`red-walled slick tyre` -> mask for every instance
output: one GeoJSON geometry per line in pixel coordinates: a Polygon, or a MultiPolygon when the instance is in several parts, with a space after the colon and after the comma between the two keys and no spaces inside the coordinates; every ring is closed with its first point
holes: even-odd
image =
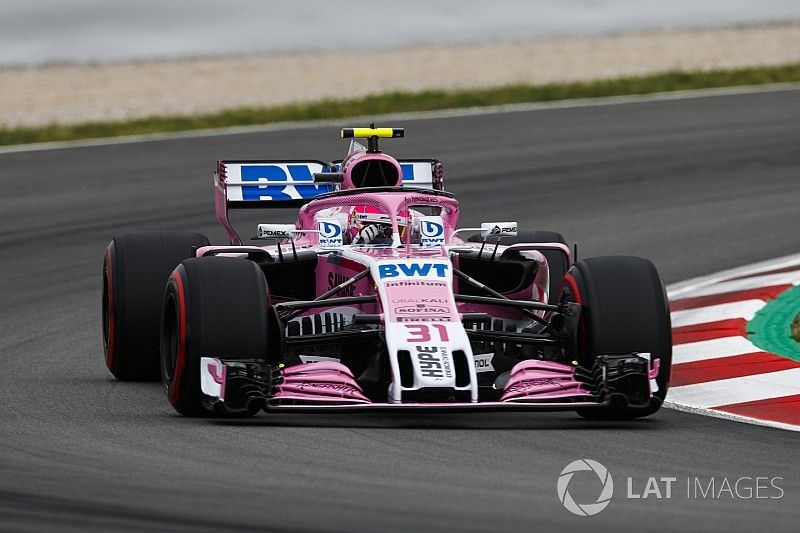
{"type": "Polygon", "coordinates": [[[197,233],[185,232],[150,231],[125,233],[115,237],[106,249],[103,266],[102,309],[102,331],[105,360],[108,368],[117,379],[125,381],[139,381],[158,380],[160,376],[159,363],[159,350],[161,306],[165,284],[171,272],[182,260],[192,257],[195,249],[210,244],[206,236],[197,233]]]}
{"type": "Polygon", "coordinates": [[[256,263],[246,259],[225,257],[205,257],[189,259],[181,263],[170,276],[163,299],[161,338],[161,370],[162,378],[170,403],[183,416],[202,416],[211,414],[204,408],[200,377],[200,361],[202,357],[213,357],[227,360],[269,358],[269,292],[264,274],[256,263]]]}
{"type": "Polygon", "coordinates": [[[626,256],[592,257],[575,263],[565,275],[562,291],[563,300],[581,303],[581,318],[574,342],[578,364],[585,368],[592,368],[594,358],[601,354],[650,353],[652,359],[659,359],[660,369],[656,380],[658,388],[647,407],[617,407],[577,410],[582,417],[601,419],[630,419],[651,415],[659,409],[666,395],[669,385],[672,355],[671,328],[669,308],[663,284],[654,265],[646,259],[626,256]]]}

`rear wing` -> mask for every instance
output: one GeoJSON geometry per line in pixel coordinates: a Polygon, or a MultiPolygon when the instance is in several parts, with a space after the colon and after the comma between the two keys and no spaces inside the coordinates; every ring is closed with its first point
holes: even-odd
{"type": "MultiPolygon", "coordinates": [[[[237,161],[218,161],[214,177],[215,207],[218,219],[225,229],[234,245],[241,245],[242,241],[228,221],[228,210],[234,208],[294,207],[304,204],[317,196],[336,190],[337,183],[315,183],[314,174],[339,172],[341,162],[326,163],[318,160],[242,160],[237,161]]],[[[398,161],[401,167],[404,187],[443,190],[443,170],[440,161],[432,159],[409,159],[398,161]]]]}

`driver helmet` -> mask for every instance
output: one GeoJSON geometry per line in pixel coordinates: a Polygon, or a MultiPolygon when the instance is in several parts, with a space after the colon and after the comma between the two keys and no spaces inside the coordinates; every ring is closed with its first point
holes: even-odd
{"type": "MultiPolygon", "coordinates": [[[[391,230],[392,226],[390,216],[374,206],[356,206],[351,209],[349,216],[348,232],[353,244],[386,244],[391,243],[391,230]]],[[[396,217],[401,240],[405,238],[410,214],[409,210],[401,210],[396,217]]]]}

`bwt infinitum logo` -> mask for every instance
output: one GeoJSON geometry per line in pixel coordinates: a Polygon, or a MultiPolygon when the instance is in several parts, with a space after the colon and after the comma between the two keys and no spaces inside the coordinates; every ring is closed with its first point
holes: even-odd
{"type": "Polygon", "coordinates": [[[604,510],[609,504],[613,495],[613,479],[605,466],[596,461],[589,459],[579,459],[567,465],[562,471],[557,482],[557,492],[560,501],[568,511],[579,516],[592,516],[604,510]],[[597,476],[602,484],[602,489],[595,503],[578,504],[573,498],[568,489],[571,481],[575,473],[582,471],[593,471],[597,476]]]}

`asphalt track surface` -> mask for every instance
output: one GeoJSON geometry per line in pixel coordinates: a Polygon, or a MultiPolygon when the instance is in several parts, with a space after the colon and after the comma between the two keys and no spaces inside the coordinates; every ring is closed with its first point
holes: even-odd
{"type": "MultiPolygon", "coordinates": [[[[100,272],[103,247],[118,232],[139,228],[198,229],[223,242],[212,211],[209,176],[217,158],[338,158],[345,148],[333,127],[0,155],[0,392],[0,529],[132,529],[431,530],[608,529],[629,530],[794,530],[800,518],[800,456],[797,433],[664,410],[647,420],[628,423],[592,423],[570,414],[342,415],[273,415],[245,421],[191,420],[175,415],[159,384],[116,383],[104,367],[100,339],[100,272]],[[572,516],[558,503],[555,482],[565,464],[586,456],[607,465],[617,485],[610,508],[589,519],[572,516]],[[734,481],[743,476],[781,477],[782,499],[687,499],[686,477],[734,481]],[[633,477],[633,491],[641,493],[649,475],[678,477],[672,499],[626,499],[627,476],[633,477]]],[[[465,225],[492,219],[518,219],[522,227],[560,230],[581,245],[581,255],[634,254],[653,259],[668,283],[742,264],[796,252],[800,243],[800,90],[405,122],[408,138],[383,144],[400,156],[436,156],[446,163],[447,186],[462,200],[465,225]]],[[[587,501],[599,494],[599,483],[586,476],[569,487],[576,499],[587,501]]],[[[262,220],[294,220],[290,212],[267,214],[262,220]]]]}

